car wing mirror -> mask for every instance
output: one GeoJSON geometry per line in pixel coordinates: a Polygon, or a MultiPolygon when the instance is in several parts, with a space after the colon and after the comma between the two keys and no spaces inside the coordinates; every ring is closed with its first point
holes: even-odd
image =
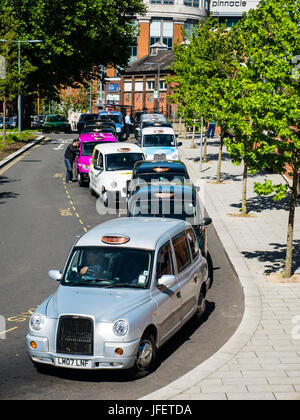
{"type": "Polygon", "coordinates": [[[175,283],[175,276],[173,275],[164,275],[158,279],[157,285],[159,286],[163,286],[167,287],[170,286],[175,283]]]}
{"type": "Polygon", "coordinates": [[[53,280],[60,281],[62,278],[62,273],[58,270],[50,270],[48,273],[49,277],[53,279],[53,280]]]}
{"type": "Polygon", "coordinates": [[[212,219],[210,218],[204,218],[200,221],[199,226],[207,226],[211,224],[212,223],[212,219]]]}
{"type": "Polygon", "coordinates": [[[100,165],[94,165],[94,169],[100,171],[104,170],[103,169],[100,165]]]}

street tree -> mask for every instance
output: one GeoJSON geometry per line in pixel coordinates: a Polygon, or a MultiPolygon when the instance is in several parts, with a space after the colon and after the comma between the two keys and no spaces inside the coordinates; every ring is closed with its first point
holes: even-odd
{"type": "MultiPolygon", "coordinates": [[[[4,13],[7,7],[11,7],[15,18],[19,23],[19,36],[23,39],[41,39],[42,43],[31,45],[23,44],[22,53],[26,54],[37,70],[26,79],[32,91],[39,85],[40,96],[55,100],[62,87],[73,86],[78,83],[83,84],[91,79],[100,65],[110,64],[125,66],[129,57],[129,47],[134,44],[135,27],[130,22],[138,14],[143,14],[145,10],[142,0],[129,0],[125,1],[113,0],[53,0],[49,1],[43,0],[2,0],[0,4],[0,14],[4,13]]],[[[0,20],[0,29],[5,25],[0,20]]]]}
{"type": "Polygon", "coordinates": [[[0,36],[0,54],[4,57],[5,69],[5,75],[0,81],[0,97],[3,103],[3,142],[5,145],[6,139],[6,120],[5,118],[6,114],[7,102],[13,102],[17,96],[20,90],[24,89],[24,81],[28,75],[36,69],[28,60],[26,56],[23,56],[22,67],[22,73],[19,75],[18,68],[18,49],[17,42],[19,30],[19,26],[18,21],[14,18],[13,11],[9,6],[3,13],[1,17],[0,36]]]}
{"type": "Polygon", "coordinates": [[[174,94],[170,101],[177,104],[179,111],[184,117],[188,124],[191,125],[194,119],[200,120],[202,117],[206,125],[212,119],[221,127],[220,146],[219,156],[217,168],[217,182],[220,182],[221,164],[223,142],[228,129],[228,114],[227,109],[228,103],[224,98],[228,88],[228,84],[233,73],[234,68],[232,64],[232,58],[234,54],[231,37],[225,25],[218,26],[216,20],[211,17],[199,25],[194,31],[190,39],[181,45],[175,47],[175,58],[172,68],[174,75],[168,80],[174,87],[174,94]]]}
{"type": "Polygon", "coordinates": [[[262,0],[256,9],[250,11],[237,28],[236,35],[243,48],[243,55],[248,58],[246,62],[248,76],[252,82],[256,81],[260,91],[251,100],[255,103],[249,113],[253,114],[251,131],[256,133],[257,144],[253,151],[254,159],[259,167],[264,166],[282,174],[283,182],[275,185],[268,179],[263,183],[255,183],[255,192],[259,195],[266,195],[273,194],[274,200],[280,200],[288,194],[290,199],[287,233],[287,241],[284,276],[289,278],[292,274],[293,242],[297,189],[300,167],[300,129],[299,125],[300,117],[300,80],[299,66],[300,36],[299,27],[300,17],[299,0],[262,0]]]}

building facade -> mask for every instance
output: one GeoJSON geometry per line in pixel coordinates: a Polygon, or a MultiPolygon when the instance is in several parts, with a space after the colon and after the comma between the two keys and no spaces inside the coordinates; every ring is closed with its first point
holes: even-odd
{"type": "MultiPolygon", "coordinates": [[[[183,42],[185,32],[187,37],[200,20],[204,19],[209,15],[210,7],[210,0],[143,0],[147,8],[147,13],[142,16],[137,16],[136,21],[133,23],[136,27],[136,36],[137,45],[132,47],[129,68],[124,70],[122,77],[115,68],[108,68],[105,86],[105,94],[106,104],[122,105],[131,108],[133,112],[143,109],[151,109],[156,108],[158,86],[159,85],[161,108],[166,111],[167,107],[167,89],[164,78],[158,81],[158,63],[152,71],[152,75],[148,70],[144,76],[140,71],[145,66],[133,66],[135,62],[149,56],[149,61],[153,61],[151,58],[153,46],[159,44],[164,46],[164,50],[172,51],[175,44],[183,42]],[[134,78],[129,83],[128,81],[131,76],[134,78]],[[139,71],[139,75],[135,74],[138,67],[139,71]],[[131,87],[131,91],[127,90],[131,87]]],[[[162,61],[161,66],[162,75],[167,72],[162,61]]],[[[159,56],[166,58],[172,56],[165,53],[159,56]]]]}
{"type": "Polygon", "coordinates": [[[230,27],[234,26],[242,17],[243,13],[247,12],[251,9],[256,8],[260,0],[231,0],[227,1],[219,0],[211,0],[211,9],[212,15],[218,19],[220,23],[226,23],[227,26],[230,27]]]}

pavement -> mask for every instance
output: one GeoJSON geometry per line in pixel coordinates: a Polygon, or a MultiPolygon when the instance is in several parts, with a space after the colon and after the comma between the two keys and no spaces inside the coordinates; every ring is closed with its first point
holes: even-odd
{"type": "MultiPolygon", "coordinates": [[[[207,213],[213,220],[214,226],[228,256],[239,278],[244,295],[245,309],[243,318],[237,330],[225,345],[211,357],[182,377],[157,391],[145,396],[142,400],[300,400],[300,283],[279,283],[280,276],[273,275],[282,271],[284,265],[289,203],[288,198],[276,203],[269,197],[257,197],[253,191],[253,183],[267,178],[282,183],[282,178],[279,174],[261,173],[248,177],[248,210],[251,217],[236,217],[241,206],[242,184],[242,166],[233,166],[224,147],[222,167],[222,184],[215,184],[219,138],[208,139],[207,163],[202,163],[202,172],[200,172],[200,148],[196,141],[196,148],[191,148],[191,140],[184,140],[180,150],[181,158],[187,166],[190,177],[197,186],[200,182],[200,186],[204,192],[204,202],[207,213]]],[[[300,202],[298,201],[295,218],[293,270],[300,275],[300,202]]]]}
{"type": "Polygon", "coordinates": [[[30,149],[46,137],[43,135],[38,135],[33,133],[33,135],[36,135],[37,137],[36,139],[28,143],[23,147],[19,149],[15,152],[11,154],[10,153],[7,157],[0,161],[0,168],[4,167],[5,166],[16,158],[21,155],[25,152],[30,149]]]}

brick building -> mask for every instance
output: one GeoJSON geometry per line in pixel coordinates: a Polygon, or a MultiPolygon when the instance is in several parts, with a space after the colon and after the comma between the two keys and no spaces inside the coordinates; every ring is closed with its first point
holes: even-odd
{"type": "Polygon", "coordinates": [[[198,23],[209,14],[210,0],[144,0],[147,7],[146,15],[137,17],[134,24],[137,30],[137,46],[132,47],[129,67],[120,73],[114,68],[108,68],[105,86],[105,103],[129,107],[134,112],[143,109],[153,110],[157,108],[157,96],[159,96],[159,107],[161,112],[170,114],[171,108],[167,102],[167,97],[170,93],[169,88],[164,81],[168,71],[167,67],[171,64],[174,56],[172,52],[174,45],[184,41],[184,32],[189,35],[198,23]],[[161,46],[157,54],[153,52],[156,45],[161,46]],[[158,67],[160,67],[160,79],[158,82],[158,67]],[[146,62],[156,63],[148,66],[146,62]]]}

